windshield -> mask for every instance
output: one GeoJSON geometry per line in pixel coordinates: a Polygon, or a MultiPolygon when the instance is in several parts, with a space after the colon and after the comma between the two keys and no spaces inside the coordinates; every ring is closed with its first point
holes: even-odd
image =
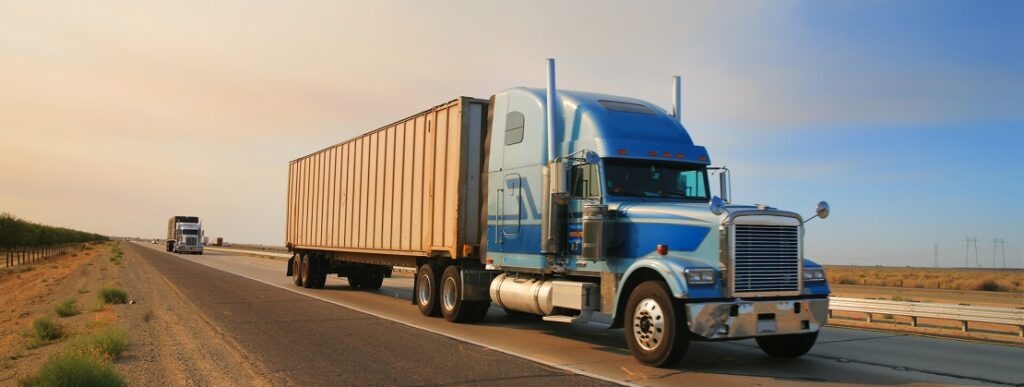
{"type": "Polygon", "coordinates": [[[668,161],[619,159],[604,159],[604,165],[607,195],[620,196],[654,198],[671,198],[700,201],[708,201],[710,193],[707,184],[707,174],[705,166],[668,161]]]}

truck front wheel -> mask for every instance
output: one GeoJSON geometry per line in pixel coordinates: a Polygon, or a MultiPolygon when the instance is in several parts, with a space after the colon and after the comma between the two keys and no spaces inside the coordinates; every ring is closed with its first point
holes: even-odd
{"type": "Polygon", "coordinates": [[[627,325],[624,330],[628,347],[636,359],[646,364],[657,367],[665,367],[675,365],[685,354],[689,345],[684,322],[682,309],[677,307],[665,283],[661,281],[647,281],[636,287],[629,297],[626,308],[627,325]]]}
{"type": "Polygon", "coordinates": [[[417,272],[416,285],[414,295],[416,303],[421,313],[425,316],[437,316],[440,312],[438,292],[439,288],[439,277],[438,268],[434,265],[428,263],[421,266],[417,272]]]}
{"type": "Polygon", "coordinates": [[[767,354],[774,357],[785,358],[797,358],[807,353],[815,343],[819,332],[790,335],[770,336],[757,337],[756,341],[759,347],[767,354]]]}

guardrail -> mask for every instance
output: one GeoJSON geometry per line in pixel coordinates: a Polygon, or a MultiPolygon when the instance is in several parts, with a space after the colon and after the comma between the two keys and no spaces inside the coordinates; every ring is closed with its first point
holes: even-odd
{"type": "Polygon", "coordinates": [[[911,326],[918,326],[918,318],[927,318],[960,321],[962,331],[967,332],[969,328],[969,322],[982,322],[1017,326],[1019,330],[1019,336],[1024,338],[1024,309],[973,306],[950,304],[910,302],[836,297],[830,297],[829,312],[830,318],[833,311],[843,311],[867,313],[867,322],[872,322],[872,314],[885,314],[911,317],[911,326]]]}

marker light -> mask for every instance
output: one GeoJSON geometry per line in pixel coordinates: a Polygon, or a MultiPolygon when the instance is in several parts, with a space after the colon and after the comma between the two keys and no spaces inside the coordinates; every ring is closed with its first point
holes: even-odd
{"type": "Polygon", "coordinates": [[[658,156],[658,152],[653,150],[648,152],[648,156],[652,157],[656,157],[658,156]]]}
{"type": "Polygon", "coordinates": [[[707,161],[707,156],[701,156],[698,158],[702,161],[707,161]]]}
{"type": "Polygon", "coordinates": [[[664,158],[671,158],[672,156],[671,152],[664,152],[663,155],[664,158]]]}
{"type": "Polygon", "coordinates": [[[677,159],[684,159],[685,157],[686,156],[682,153],[676,153],[676,155],[675,155],[677,159]]]}
{"type": "Polygon", "coordinates": [[[627,155],[627,150],[625,149],[618,149],[617,154],[620,155],[627,155]]]}
{"type": "Polygon", "coordinates": [[[669,250],[669,246],[664,244],[659,244],[656,249],[657,253],[661,255],[667,255],[669,250]]]}

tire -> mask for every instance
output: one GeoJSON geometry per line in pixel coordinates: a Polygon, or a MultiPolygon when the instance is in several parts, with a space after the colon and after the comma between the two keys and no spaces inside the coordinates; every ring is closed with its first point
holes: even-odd
{"type": "Polygon", "coordinates": [[[315,274],[313,275],[314,283],[314,288],[318,289],[322,289],[326,286],[326,281],[330,267],[329,268],[330,264],[326,256],[322,255],[318,255],[314,262],[315,262],[315,274]]]}
{"type": "Polygon", "coordinates": [[[438,269],[435,265],[427,263],[421,266],[417,272],[416,285],[414,292],[415,303],[423,316],[438,316],[440,313],[440,309],[438,293],[439,289],[439,276],[438,269]]]}
{"type": "Polygon", "coordinates": [[[447,321],[463,323],[474,323],[482,321],[485,316],[490,303],[485,301],[466,301],[461,299],[463,294],[463,284],[461,278],[459,267],[453,265],[446,268],[442,274],[439,289],[439,296],[441,313],[447,321]]]}
{"type": "Polygon", "coordinates": [[[302,286],[302,281],[300,273],[299,266],[301,259],[301,254],[294,254],[292,258],[291,266],[292,271],[293,283],[297,286],[302,286]]]}
{"type": "Polygon", "coordinates": [[[625,311],[625,337],[630,351],[637,360],[645,364],[656,367],[667,367],[678,363],[685,354],[689,345],[685,324],[685,315],[680,304],[673,299],[665,283],[661,281],[647,281],[636,287],[630,295],[625,311]]]}
{"type": "Polygon", "coordinates": [[[814,345],[819,332],[790,335],[770,336],[757,337],[755,339],[759,347],[767,354],[773,357],[784,358],[797,358],[807,353],[814,345]]]}
{"type": "Polygon", "coordinates": [[[362,285],[364,281],[364,272],[357,272],[349,275],[347,279],[349,286],[354,289],[358,289],[362,288],[362,285]]]}
{"type": "Polygon", "coordinates": [[[314,257],[310,254],[304,254],[301,260],[299,273],[302,278],[302,287],[307,288],[313,288],[314,281],[311,275],[312,272],[311,261],[314,257]]]}
{"type": "Polygon", "coordinates": [[[360,289],[371,290],[378,290],[382,287],[384,276],[384,274],[378,270],[374,269],[373,270],[362,273],[362,280],[360,284],[360,289]]]}

